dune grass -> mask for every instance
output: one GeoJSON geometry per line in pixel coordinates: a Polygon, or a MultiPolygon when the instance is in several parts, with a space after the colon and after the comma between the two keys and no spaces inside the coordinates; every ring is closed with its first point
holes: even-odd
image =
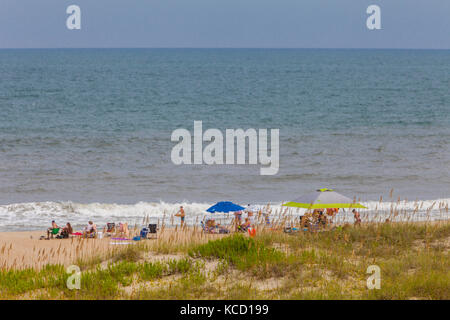
{"type": "Polygon", "coordinates": [[[69,276],[63,265],[49,265],[39,270],[31,268],[20,270],[0,269],[0,296],[5,299],[209,299],[450,299],[450,261],[449,257],[450,239],[450,222],[438,223],[378,223],[366,224],[359,227],[348,226],[318,233],[300,232],[293,234],[261,229],[254,238],[239,234],[208,238],[189,232],[195,239],[189,244],[189,237],[172,236],[162,241],[129,246],[116,251],[102,261],[98,259],[79,261],[81,269],[81,289],[69,290],[65,284],[69,276]],[[366,286],[367,268],[371,265],[378,265],[381,271],[381,288],[370,290],[366,286]]]}

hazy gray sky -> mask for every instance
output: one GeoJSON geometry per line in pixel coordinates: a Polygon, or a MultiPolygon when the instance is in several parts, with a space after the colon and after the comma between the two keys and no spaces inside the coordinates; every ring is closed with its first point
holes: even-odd
{"type": "Polygon", "coordinates": [[[69,0],[0,0],[0,48],[47,47],[265,47],[398,48],[450,48],[450,0],[69,0]],[[366,8],[373,3],[381,7],[382,30],[369,31],[366,26],[366,8]],[[81,30],[67,30],[66,25],[66,8],[72,4],[80,5],[82,13],[81,30]]]}

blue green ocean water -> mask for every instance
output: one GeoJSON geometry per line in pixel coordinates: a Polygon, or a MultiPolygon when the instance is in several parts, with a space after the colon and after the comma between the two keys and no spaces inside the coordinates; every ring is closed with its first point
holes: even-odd
{"type": "Polygon", "coordinates": [[[0,50],[0,203],[4,214],[0,220],[0,227],[41,205],[39,212],[52,211],[50,203],[88,204],[187,203],[213,203],[220,200],[231,200],[243,203],[285,202],[319,187],[331,187],[351,197],[355,196],[364,201],[376,201],[394,188],[394,195],[413,200],[450,199],[450,50],[232,49],[37,49],[32,50],[0,50]],[[172,131],[178,128],[192,130],[194,120],[202,120],[204,129],[265,128],[280,128],[280,169],[276,176],[260,176],[259,165],[210,166],[206,165],[176,166],[169,160],[174,143],[170,141],[172,131]]]}

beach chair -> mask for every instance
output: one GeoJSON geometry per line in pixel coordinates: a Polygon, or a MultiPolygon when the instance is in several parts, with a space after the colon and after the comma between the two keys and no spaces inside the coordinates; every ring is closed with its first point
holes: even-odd
{"type": "Polygon", "coordinates": [[[82,236],[84,238],[97,238],[97,231],[93,230],[89,231],[83,231],[82,236]]]}
{"type": "Polygon", "coordinates": [[[209,227],[206,225],[205,224],[202,220],[201,222],[202,230],[204,233],[208,233],[209,234],[214,233],[214,231],[213,233],[214,229],[213,227],[209,227]]]}
{"type": "Polygon", "coordinates": [[[60,228],[54,228],[49,232],[47,233],[48,235],[47,239],[50,239],[50,235],[52,239],[54,237],[52,236],[58,235],[60,230],[60,228]]]}
{"type": "Polygon", "coordinates": [[[115,231],[115,223],[107,223],[107,227],[106,232],[109,233],[114,233],[115,231]]]}
{"type": "Polygon", "coordinates": [[[157,239],[157,224],[149,224],[148,227],[147,239],[157,239]]]}
{"type": "Polygon", "coordinates": [[[104,231],[105,236],[111,236],[116,233],[116,228],[115,223],[107,223],[106,226],[107,227],[103,229],[104,231]]]}

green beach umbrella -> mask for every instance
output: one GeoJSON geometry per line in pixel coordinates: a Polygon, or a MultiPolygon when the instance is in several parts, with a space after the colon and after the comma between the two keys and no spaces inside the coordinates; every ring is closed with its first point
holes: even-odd
{"type": "Polygon", "coordinates": [[[351,199],[340,194],[331,189],[325,188],[316,190],[316,192],[302,196],[292,201],[286,203],[282,206],[293,207],[310,209],[341,208],[362,208],[367,209],[366,207],[356,202],[351,199]]]}

